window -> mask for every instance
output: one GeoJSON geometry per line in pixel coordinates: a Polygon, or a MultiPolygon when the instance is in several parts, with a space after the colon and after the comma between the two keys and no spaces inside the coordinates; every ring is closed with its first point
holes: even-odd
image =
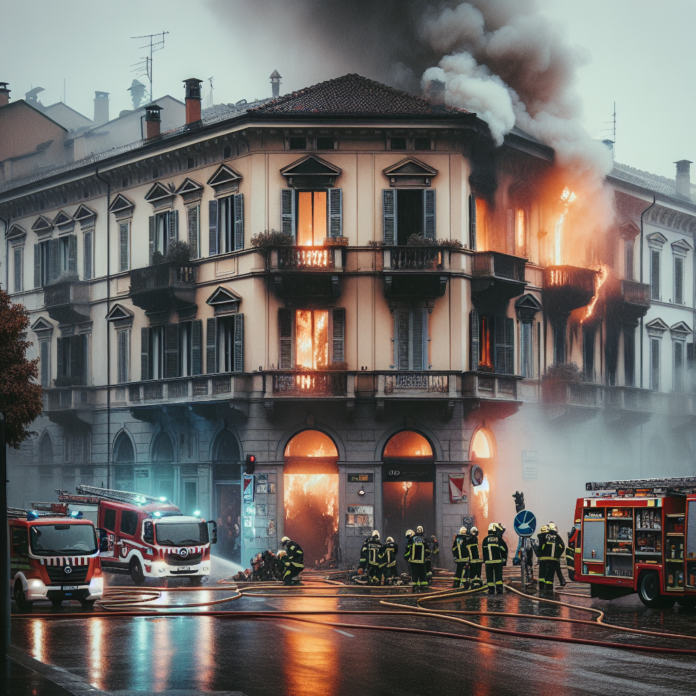
{"type": "Polygon", "coordinates": [[[675,256],[673,260],[674,262],[674,303],[679,304],[683,304],[684,266],[684,258],[680,256],[675,256]]]}
{"type": "Polygon", "coordinates": [[[650,388],[654,391],[660,391],[660,339],[650,338],[650,388]]]}
{"type": "Polygon", "coordinates": [[[170,246],[178,240],[178,211],[166,211],[150,217],[150,255],[151,263],[153,254],[156,253],[166,256],[170,246]]]}
{"type": "MultiPolygon", "coordinates": [[[[481,314],[475,309],[470,312],[470,370],[494,372],[501,374],[514,374],[514,320],[506,317],[481,314]]],[[[531,336],[530,338],[530,356],[531,354],[531,336]]]]}
{"type": "Polygon", "coordinates": [[[527,222],[528,216],[526,210],[523,208],[519,207],[514,210],[514,225],[515,229],[514,244],[515,255],[519,257],[527,257],[527,222]]]}
{"type": "Polygon", "coordinates": [[[288,138],[288,148],[291,150],[303,150],[307,149],[307,138],[304,136],[292,136],[288,138]]]}
{"type": "Polygon", "coordinates": [[[40,380],[42,388],[49,388],[51,385],[51,369],[50,365],[51,341],[48,339],[40,341],[39,345],[40,355],[40,380]]]}
{"type": "Polygon", "coordinates": [[[12,545],[15,555],[25,556],[28,555],[28,542],[27,529],[23,528],[12,528],[12,545]]]}
{"type": "Polygon", "coordinates": [[[169,378],[202,374],[202,320],[193,321],[141,329],[141,380],[169,378]]]}
{"type": "Polygon", "coordinates": [[[122,384],[130,382],[130,328],[117,332],[117,383],[122,384]]]}
{"type": "Polygon", "coordinates": [[[429,339],[428,320],[428,310],[419,308],[410,310],[394,310],[394,367],[398,370],[409,370],[420,371],[429,369],[429,356],[428,343],[429,339]]]}
{"type": "Polygon", "coordinates": [[[415,149],[418,150],[428,150],[428,151],[432,149],[432,142],[431,138],[427,137],[415,137],[415,149]]]}
{"type": "Polygon", "coordinates": [[[244,372],[244,314],[237,314],[217,318],[211,318],[207,319],[206,336],[206,368],[208,373],[225,372],[244,372]]]}
{"type": "Polygon", "coordinates": [[[386,245],[406,245],[409,237],[413,235],[418,235],[434,241],[436,237],[436,193],[434,189],[415,190],[399,189],[388,189],[383,191],[383,240],[386,245]]]}
{"type": "Polygon", "coordinates": [[[196,259],[200,257],[200,205],[198,204],[187,207],[188,225],[188,242],[191,253],[191,258],[196,259]]]}
{"type": "Polygon", "coordinates": [[[195,158],[191,157],[190,157],[188,158],[187,159],[187,169],[193,169],[195,166],[195,158]]]}
{"type": "Polygon", "coordinates": [[[106,530],[111,531],[115,531],[116,525],[116,510],[112,509],[106,509],[104,513],[103,522],[103,526],[106,530]]]}
{"type": "Polygon", "coordinates": [[[90,230],[85,232],[83,236],[84,254],[83,262],[84,278],[86,280],[92,279],[94,271],[93,262],[93,246],[94,232],[90,230]]]}
{"type": "Polygon", "coordinates": [[[244,248],[244,208],[243,193],[230,196],[209,202],[209,256],[226,253],[244,248]]]}
{"type": "Polygon", "coordinates": [[[594,327],[583,325],[582,331],[583,337],[583,375],[586,382],[595,382],[595,377],[594,357],[595,353],[595,331],[594,327]]]}
{"type": "Polygon", "coordinates": [[[296,310],[284,309],[279,310],[279,369],[293,369],[301,367],[312,369],[318,369],[345,362],[345,310],[341,308],[330,310],[310,310],[300,309],[296,310]]]}
{"type": "Polygon", "coordinates": [[[624,326],[624,382],[626,386],[633,387],[635,384],[635,327],[626,323],[624,326]]]}
{"type": "Polygon", "coordinates": [[[628,280],[634,280],[634,240],[624,240],[625,262],[625,278],[628,280]]]}
{"type": "Polygon", "coordinates": [[[88,354],[87,344],[88,340],[87,334],[57,338],[57,375],[54,386],[62,386],[85,385],[87,372],[88,354]]]}
{"type": "Polygon", "coordinates": [[[684,385],[685,377],[685,342],[676,339],[673,343],[673,354],[674,358],[673,377],[673,390],[676,392],[683,392],[685,387],[684,385]]]}
{"type": "Polygon", "coordinates": [[[651,282],[651,299],[656,300],[660,300],[660,252],[657,250],[651,250],[650,254],[651,282]]]}
{"type": "Polygon", "coordinates": [[[144,328],[141,329],[141,380],[160,379],[164,377],[164,354],[165,338],[164,336],[165,326],[156,326],[158,327],[144,328]]]}
{"type": "Polygon", "coordinates": [[[390,136],[390,145],[389,150],[407,150],[407,138],[400,136],[390,136]]]}
{"type": "Polygon", "coordinates": [[[57,239],[53,239],[37,243],[34,247],[34,287],[43,287],[52,283],[59,279],[62,274],[68,272],[77,274],[77,235],[65,235],[57,239]]]}
{"type": "Polygon", "coordinates": [[[317,149],[322,150],[331,150],[335,149],[335,142],[333,136],[317,136],[316,143],[317,149]]]}
{"type": "Polygon", "coordinates": [[[14,292],[23,292],[23,247],[16,247],[13,251],[14,277],[14,292]]]}
{"type": "Polygon", "coordinates": [[[223,148],[223,159],[227,159],[231,157],[231,147],[228,145],[223,148]]]}
{"type": "Polygon", "coordinates": [[[471,194],[469,197],[469,248],[473,250],[479,249],[484,250],[487,248],[488,240],[488,205],[486,200],[471,194]]]}
{"type": "Polygon", "coordinates": [[[322,246],[325,236],[339,237],[343,234],[342,221],[342,189],[333,188],[313,191],[298,191],[291,189],[282,189],[281,194],[281,230],[285,233],[292,235],[297,245],[306,246],[322,246]]]}
{"type": "Polygon", "coordinates": [[[522,321],[520,327],[520,337],[521,341],[520,350],[520,373],[523,377],[530,378],[534,378],[533,355],[533,322],[529,321],[522,321]]]}
{"type": "Polygon", "coordinates": [[[137,512],[133,511],[122,510],[121,515],[121,533],[131,536],[135,536],[138,522],[138,516],[137,512]]]}
{"type": "Polygon", "coordinates": [[[119,271],[127,271],[130,267],[130,222],[121,222],[119,225],[119,271]]]}
{"type": "Polygon", "coordinates": [[[297,244],[303,246],[319,246],[323,244],[323,240],[327,235],[327,191],[299,191],[297,195],[298,201],[297,226],[297,244]]]}

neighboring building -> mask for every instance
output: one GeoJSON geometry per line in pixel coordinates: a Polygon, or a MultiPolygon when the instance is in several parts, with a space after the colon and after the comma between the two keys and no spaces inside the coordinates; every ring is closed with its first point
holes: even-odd
{"type": "Polygon", "coordinates": [[[94,122],[62,102],[58,102],[54,104],[43,108],[43,113],[70,131],[77,131],[81,129],[90,128],[94,126],[94,122]]]}
{"type": "Polygon", "coordinates": [[[696,417],[692,394],[680,386],[694,326],[693,251],[696,205],[617,164],[610,180],[617,192],[618,221],[611,247],[593,255],[614,268],[594,305],[598,271],[557,263],[552,234],[559,211],[538,194],[553,166],[553,150],[515,129],[498,149],[475,114],[429,101],[350,74],[268,102],[216,108],[201,115],[199,81],[187,80],[186,125],[163,133],[158,109],[148,104],[143,142],[44,174],[43,179],[0,185],[0,219],[7,220],[4,286],[31,312],[32,357],[39,356],[45,406],[33,440],[10,458],[10,502],[16,505],[51,496],[54,488],[88,483],[169,496],[186,511],[197,509],[220,522],[223,553],[245,564],[259,549],[276,548],[282,534],[297,535],[311,560],[326,557],[353,564],[365,533],[373,527],[402,541],[405,528],[422,524],[442,540],[442,563],[449,566],[448,541],[470,515],[481,528],[496,517],[511,527],[513,491],[524,490],[530,510],[567,528],[585,479],[681,473],[693,467],[691,425],[696,417]],[[646,269],[661,235],[660,296],[652,300],[646,269]],[[248,453],[257,456],[252,502],[243,496],[243,468],[248,453]],[[252,245],[253,236],[272,230],[288,234],[292,245],[252,245]],[[660,332],[659,381],[649,382],[652,339],[660,332]],[[480,487],[469,484],[473,462],[482,466],[486,479],[480,487]],[[575,361],[581,374],[554,367],[575,361]],[[654,192],[660,204],[642,218],[654,192]],[[181,240],[190,245],[190,259],[182,257],[181,240]]]}

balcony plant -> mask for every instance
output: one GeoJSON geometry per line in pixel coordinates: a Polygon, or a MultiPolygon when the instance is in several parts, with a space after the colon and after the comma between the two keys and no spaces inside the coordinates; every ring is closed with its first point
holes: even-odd
{"type": "Polygon", "coordinates": [[[349,242],[348,237],[338,236],[336,237],[326,237],[323,242],[324,246],[348,246],[349,242]]]}
{"type": "Polygon", "coordinates": [[[453,249],[459,249],[463,248],[462,243],[457,240],[450,239],[432,240],[425,237],[419,234],[413,234],[408,237],[407,242],[407,246],[438,246],[453,249]]]}
{"type": "Polygon", "coordinates": [[[544,401],[549,402],[564,402],[566,399],[566,393],[567,385],[581,385],[583,382],[582,374],[578,366],[574,361],[570,363],[557,363],[549,366],[546,372],[542,377],[542,393],[544,401]]]}
{"type": "Polygon", "coordinates": [[[293,234],[272,229],[258,233],[251,238],[251,246],[257,249],[262,253],[266,255],[271,248],[282,246],[293,246],[294,242],[293,234]]]}
{"type": "MultiPolygon", "coordinates": [[[[167,263],[173,266],[179,266],[179,267],[187,265],[191,259],[191,251],[188,243],[181,241],[177,241],[169,247],[166,256],[162,257],[162,262],[167,263]]],[[[153,256],[153,263],[154,261],[154,254],[153,256]]]]}

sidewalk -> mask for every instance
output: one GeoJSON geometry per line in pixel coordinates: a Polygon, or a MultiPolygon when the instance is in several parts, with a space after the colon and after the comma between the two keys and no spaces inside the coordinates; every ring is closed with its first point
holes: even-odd
{"type": "Polygon", "coordinates": [[[3,693],[9,696],[71,696],[71,692],[68,691],[35,672],[11,659],[6,659],[6,673],[5,690],[3,693]]]}

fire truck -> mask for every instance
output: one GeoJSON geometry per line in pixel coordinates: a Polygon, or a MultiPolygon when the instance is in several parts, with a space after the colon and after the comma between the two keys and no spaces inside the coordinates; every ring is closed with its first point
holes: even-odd
{"type": "Polygon", "coordinates": [[[85,609],[92,609],[95,602],[103,596],[103,581],[97,537],[93,523],[85,518],[78,512],[68,515],[66,506],[53,504],[53,510],[42,511],[8,508],[10,543],[10,579],[13,596],[20,611],[26,613],[31,611],[35,600],[50,600],[55,609],[65,600],[78,600],[85,609]]]}
{"type": "Polygon", "coordinates": [[[624,480],[585,484],[590,496],[577,499],[575,514],[576,531],[569,542],[574,550],[574,580],[591,584],[591,596],[611,600],[635,592],[646,607],[669,608],[677,602],[684,608],[696,608],[696,477],[685,478],[624,480]]]}
{"type": "Polygon", "coordinates": [[[213,521],[207,521],[197,516],[184,516],[180,509],[165,498],[157,498],[136,493],[86,486],[77,486],[77,496],[61,495],[61,502],[74,504],[98,502],[97,515],[100,538],[105,540],[104,549],[101,555],[103,569],[108,572],[128,573],[135,584],[141,585],[146,578],[166,578],[185,577],[190,579],[191,585],[200,585],[203,577],[211,573],[211,544],[217,543],[217,524],[213,521]]]}

